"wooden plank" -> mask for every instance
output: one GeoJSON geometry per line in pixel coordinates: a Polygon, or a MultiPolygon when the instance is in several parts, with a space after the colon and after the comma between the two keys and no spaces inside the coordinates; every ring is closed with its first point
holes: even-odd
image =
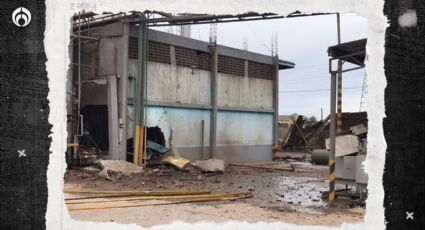
{"type": "Polygon", "coordinates": [[[64,203],[69,204],[73,204],[94,203],[111,202],[124,201],[145,200],[161,200],[180,199],[184,199],[205,198],[223,197],[232,196],[244,196],[248,194],[247,192],[240,192],[236,193],[224,193],[210,194],[188,195],[184,195],[162,196],[134,196],[124,197],[96,198],[92,198],[72,200],[68,200],[64,203]]]}
{"type": "Polygon", "coordinates": [[[145,203],[137,203],[123,204],[101,205],[86,206],[68,207],[69,212],[70,211],[87,210],[100,209],[121,208],[135,207],[150,206],[165,205],[174,204],[187,203],[198,202],[219,201],[229,201],[233,200],[249,198],[253,196],[252,193],[247,193],[246,195],[232,196],[211,197],[201,198],[197,198],[184,200],[167,202],[145,203]]]}
{"type": "Polygon", "coordinates": [[[99,194],[132,195],[140,195],[151,196],[172,195],[188,195],[193,194],[191,195],[200,194],[208,194],[211,192],[208,190],[105,190],[97,189],[99,190],[78,189],[64,189],[64,193],[88,194],[99,194]]]}

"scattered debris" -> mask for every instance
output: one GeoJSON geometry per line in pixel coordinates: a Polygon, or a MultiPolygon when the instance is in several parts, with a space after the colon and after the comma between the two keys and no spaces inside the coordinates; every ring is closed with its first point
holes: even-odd
{"type": "Polygon", "coordinates": [[[102,170],[91,166],[89,166],[87,167],[82,168],[83,171],[88,172],[99,172],[102,170]]]}
{"type": "Polygon", "coordinates": [[[110,181],[115,181],[108,175],[108,171],[105,167],[103,170],[98,173],[98,175],[99,177],[110,181]]]}
{"type": "Polygon", "coordinates": [[[192,164],[196,167],[205,172],[223,172],[225,167],[224,164],[224,160],[220,159],[211,159],[207,160],[204,160],[196,161],[193,163],[192,164]]]}
{"type": "Polygon", "coordinates": [[[181,170],[185,168],[190,162],[191,161],[184,158],[178,156],[170,155],[169,155],[162,158],[161,162],[168,163],[176,167],[181,170]]]}
{"type": "Polygon", "coordinates": [[[117,173],[122,173],[125,175],[144,172],[142,168],[132,163],[126,161],[120,160],[101,160],[99,163],[102,168],[107,170],[108,172],[117,173]]]}
{"type": "MultiPolygon", "coordinates": [[[[304,126],[304,120],[302,116],[298,116],[296,121],[292,125],[289,130],[285,138],[283,138],[282,147],[283,150],[298,150],[311,151],[314,149],[325,149],[325,139],[329,137],[330,120],[330,116],[323,120],[316,123],[311,126],[304,126]],[[300,129],[296,128],[299,127],[300,129]]],[[[367,132],[367,112],[357,112],[355,113],[342,113],[342,135],[348,135],[346,134],[357,133],[354,135],[363,135],[365,131],[367,132]]]]}
{"type": "Polygon", "coordinates": [[[275,167],[274,167],[270,165],[266,166],[259,165],[247,164],[239,164],[231,163],[233,164],[229,164],[229,166],[233,166],[246,167],[251,168],[264,169],[268,170],[285,171],[295,171],[295,169],[293,165],[292,164],[286,165],[290,167],[289,168],[275,167]]]}

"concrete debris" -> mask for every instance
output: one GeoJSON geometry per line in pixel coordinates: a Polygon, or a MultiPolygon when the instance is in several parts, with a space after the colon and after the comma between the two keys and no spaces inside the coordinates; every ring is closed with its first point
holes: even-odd
{"type": "Polygon", "coordinates": [[[108,172],[117,173],[123,173],[124,175],[128,175],[136,173],[142,173],[143,169],[140,167],[132,163],[126,161],[120,160],[101,160],[99,163],[102,168],[107,170],[108,172]]]}
{"type": "Polygon", "coordinates": [[[88,172],[100,172],[101,170],[100,169],[93,167],[90,166],[82,168],[83,171],[88,172]]]}
{"type": "Polygon", "coordinates": [[[275,170],[278,171],[295,171],[295,169],[293,165],[291,164],[287,164],[283,165],[283,164],[275,166],[274,165],[264,164],[247,164],[249,163],[241,164],[232,163],[228,165],[230,166],[243,167],[258,169],[264,169],[269,171],[272,172],[275,170]]]}
{"type": "MultiPolygon", "coordinates": [[[[335,151],[335,155],[336,157],[345,156],[350,154],[357,153],[359,150],[359,144],[358,137],[354,135],[343,135],[341,136],[337,136],[335,139],[335,144],[336,146],[335,151]]],[[[330,140],[328,137],[326,140],[326,149],[330,150],[330,140]]]]}
{"type": "Polygon", "coordinates": [[[99,177],[110,181],[114,181],[108,174],[107,170],[105,167],[103,170],[98,173],[98,175],[99,177]]]}
{"type": "MultiPolygon", "coordinates": [[[[293,123],[288,132],[282,143],[282,149],[289,150],[302,150],[325,149],[325,139],[329,137],[330,119],[330,115],[325,119],[314,124],[310,126],[304,124],[302,116],[298,116],[297,121],[293,123]]],[[[365,135],[367,132],[367,112],[359,112],[357,113],[342,113],[342,135],[352,134],[354,130],[355,135],[365,135]],[[354,129],[350,128],[357,127],[354,129]]]]}
{"type": "Polygon", "coordinates": [[[193,163],[192,164],[196,167],[205,172],[223,172],[225,167],[224,162],[224,160],[220,159],[211,159],[207,160],[204,160],[196,161],[193,163]]]}
{"type": "Polygon", "coordinates": [[[285,160],[290,160],[303,161],[307,159],[307,153],[303,151],[290,151],[284,150],[286,151],[280,152],[279,158],[285,160]]]}
{"type": "Polygon", "coordinates": [[[161,162],[166,163],[168,163],[176,167],[181,170],[185,168],[190,162],[191,161],[184,158],[177,156],[171,155],[169,155],[162,158],[161,162]]]}

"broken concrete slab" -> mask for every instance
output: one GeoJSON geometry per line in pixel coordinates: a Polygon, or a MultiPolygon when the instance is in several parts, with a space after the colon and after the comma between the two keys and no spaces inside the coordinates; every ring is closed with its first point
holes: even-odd
{"type": "Polygon", "coordinates": [[[181,170],[185,168],[190,162],[190,160],[177,156],[171,155],[169,155],[162,158],[161,162],[168,163],[176,167],[181,170]]]}
{"type": "Polygon", "coordinates": [[[120,160],[100,160],[99,165],[103,168],[101,169],[105,169],[109,172],[116,173],[122,173],[126,175],[127,174],[142,173],[144,169],[132,163],[126,161],[120,160]]]}
{"type": "Polygon", "coordinates": [[[108,171],[105,167],[103,170],[98,173],[98,175],[99,177],[110,181],[115,181],[109,176],[107,171],[108,171]]]}
{"type": "Polygon", "coordinates": [[[225,167],[224,160],[220,159],[211,159],[207,160],[203,160],[195,161],[193,164],[194,166],[198,168],[202,171],[207,172],[223,172],[225,167]]]}
{"type": "Polygon", "coordinates": [[[94,167],[89,166],[87,167],[82,168],[83,171],[88,172],[99,172],[102,170],[94,167]]]}
{"type": "MultiPolygon", "coordinates": [[[[358,137],[354,135],[343,135],[341,136],[337,136],[335,139],[335,144],[336,146],[335,151],[335,155],[336,157],[345,156],[350,154],[357,153],[359,150],[359,144],[358,137]]],[[[330,140],[328,137],[325,141],[326,145],[326,147],[329,151],[330,147],[330,140]]]]}

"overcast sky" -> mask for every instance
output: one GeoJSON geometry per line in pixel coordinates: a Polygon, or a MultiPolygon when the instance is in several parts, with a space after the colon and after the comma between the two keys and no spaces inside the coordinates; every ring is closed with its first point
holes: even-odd
{"type": "MultiPolygon", "coordinates": [[[[270,55],[272,33],[278,33],[278,53],[280,59],[291,61],[296,64],[294,69],[279,71],[279,115],[296,113],[308,116],[315,116],[320,119],[321,107],[325,118],[329,113],[330,91],[325,91],[330,88],[328,65],[327,47],[337,44],[336,23],[336,15],[326,15],[322,16],[306,17],[230,23],[222,23],[217,25],[217,44],[243,49],[243,39],[247,39],[249,51],[270,55]]],[[[364,73],[363,69],[343,74],[343,112],[358,112],[359,110],[364,73]]],[[[345,42],[365,38],[367,34],[367,25],[366,19],[352,14],[341,15],[341,41],[345,42]]],[[[191,34],[192,38],[209,41],[210,25],[193,25],[191,34]]],[[[170,30],[163,27],[159,30],[170,30]]],[[[175,33],[177,28],[173,28],[175,33]]]]}

